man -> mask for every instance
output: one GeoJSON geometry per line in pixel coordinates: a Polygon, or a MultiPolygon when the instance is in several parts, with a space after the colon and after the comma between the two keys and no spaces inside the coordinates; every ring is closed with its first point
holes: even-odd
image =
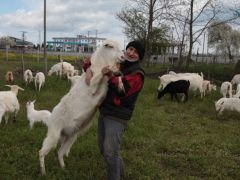
{"type": "MultiPolygon", "coordinates": [[[[113,75],[107,67],[103,68],[102,73],[106,75],[110,76],[109,84],[109,88],[106,97],[101,105],[99,109],[100,113],[98,124],[98,142],[100,151],[104,158],[107,166],[107,172],[108,180],[119,180],[123,175],[123,163],[122,159],[120,155],[120,146],[123,133],[126,130],[128,122],[131,119],[132,115],[138,95],[141,90],[143,86],[144,78],[144,72],[140,65],[140,60],[142,60],[144,56],[145,50],[143,45],[138,41],[131,41],[126,47],[125,57],[125,61],[120,65],[120,70],[122,74],[121,78],[123,83],[123,88],[119,91],[118,85],[119,81],[119,77],[113,75]]],[[[86,79],[86,83],[89,84],[92,75],[89,68],[86,72],[87,74],[86,79]]]]}

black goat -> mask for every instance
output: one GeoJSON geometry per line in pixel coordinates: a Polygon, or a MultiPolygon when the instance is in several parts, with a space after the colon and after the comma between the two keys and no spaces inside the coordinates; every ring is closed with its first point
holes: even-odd
{"type": "Polygon", "coordinates": [[[179,100],[177,96],[177,93],[184,93],[185,95],[185,100],[183,101],[187,101],[188,99],[188,92],[190,84],[191,83],[187,80],[177,80],[179,81],[170,82],[163,90],[158,92],[158,99],[159,99],[167,93],[170,93],[171,95],[171,100],[173,100],[173,96],[175,97],[178,102],[179,102],[179,100]]]}

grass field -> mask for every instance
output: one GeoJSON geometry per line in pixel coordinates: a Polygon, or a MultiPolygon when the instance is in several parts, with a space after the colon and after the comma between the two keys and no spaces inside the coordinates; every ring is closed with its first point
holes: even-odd
{"type": "MultiPolygon", "coordinates": [[[[206,96],[202,101],[199,97],[194,97],[190,94],[188,103],[178,103],[170,101],[170,97],[166,95],[159,102],[156,98],[157,94],[158,80],[154,78],[146,77],[144,87],[139,97],[133,117],[129,123],[128,129],[124,135],[121,150],[123,159],[125,163],[126,180],[191,179],[239,179],[240,175],[240,117],[238,113],[228,112],[222,117],[217,117],[214,106],[214,101],[218,99],[220,95],[218,91],[206,96]]],[[[82,179],[101,180],[106,179],[106,173],[104,161],[99,152],[97,145],[97,114],[93,125],[85,135],[79,138],[72,148],[68,158],[65,158],[66,167],[64,170],[60,168],[57,157],[57,148],[49,153],[45,160],[47,173],[46,177],[41,176],[39,167],[38,152],[46,135],[47,129],[43,124],[38,124],[30,131],[29,124],[26,117],[26,110],[25,106],[27,101],[36,99],[36,109],[46,109],[51,110],[59,101],[64,94],[66,94],[70,87],[70,83],[66,80],[61,80],[56,77],[47,77],[46,82],[40,93],[35,91],[33,84],[27,87],[23,83],[21,75],[18,75],[17,70],[21,69],[21,63],[17,61],[5,61],[0,59],[0,90],[6,90],[4,76],[7,70],[13,70],[16,78],[15,83],[26,89],[19,93],[18,97],[21,107],[17,117],[17,122],[5,124],[4,119],[0,126],[0,179],[82,179]]],[[[44,70],[44,63],[40,63],[28,61],[25,64],[25,68],[32,68],[35,70],[44,70]]],[[[54,63],[49,61],[49,66],[54,63]]]]}

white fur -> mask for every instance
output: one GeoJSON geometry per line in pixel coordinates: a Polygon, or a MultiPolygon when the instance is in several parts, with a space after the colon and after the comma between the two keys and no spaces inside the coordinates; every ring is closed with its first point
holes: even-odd
{"type": "Polygon", "coordinates": [[[49,119],[51,114],[51,112],[47,110],[35,110],[34,107],[35,99],[34,101],[30,101],[26,103],[27,113],[27,117],[29,121],[30,129],[32,129],[32,128],[34,124],[34,123],[38,122],[42,122],[46,125],[48,126],[49,119]]]}
{"type": "Polygon", "coordinates": [[[216,110],[218,113],[218,115],[221,115],[223,111],[236,111],[240,113],[240,99],[236,98],[224,98],[226,97],[219,99],[216,103],[215,101],[215,106],[216,110]]]}
{"type": "Polygon", "coordinates": [[[29,69],[27,69],[24,73],[24,80],[26,85],[32,82],[33,80],[33,75],[31,70],[29,69]]]}
{"type": "Polygon", "coordinates": [[[19,102],[17,98],[18,90],[25,90],[20,87],[16,85],[5,85],[11,88],[11,90],[9,91],[0,91],[0,124],[2,120],[3,115],[5,119],[5,123],[9,122],[8,121],[8,118],[10,113],[14,113],[14,118],[16,118],[16,116],[20,108],[20,106],[19,102]]]}
{"type": "Polygon", "coordinates": [[[37,91],[38,89],[39,93],[41,88],[44,84],[45,82],[45,76],[43,72],[40,72],[36,73],[36,75],[34,79],[35,79],[35,87],[37,91]]]}
{"type": "Polygon", "coordinates": [[[84,76],[74,75],[76,76],[68,77],[68,79],[70,79],[72,87],[71,85],[72,88],[77,82],[77,81],[81,80],[79,79],[83,77],[84,76]]]}
{"type": "Polygon", "coordinates": [[[207,95],[205,94],[209,92],[209,93],[214,90],[215,92],[216,90],[216,85],[209,83],[211,82],[207,80],[203,80],[203,96],[207,95]]]}
{"type": "Polygon", "coordinates": [[[50,76],[55,73],[57,76],[60,75],[61,67],[61,63],[56,63],[58,64],[53,65],[48,72],[49,77],[50,76]]]}
{"type": "Polygon", "coordinates": [[[61,146],[58,152],[58,157],[61,167],[65,166],[63,158],[66,154],[66,157],[70,151],[71,147],[77,138],[78,135],[83,133],[87,131],[91,124],[92,118],[97,110],[98,107],[103,100],[107,92],[108,87],[108,83],[109,77],[103,76],[102,72],[102,68],[108,65],[113,71],[117,71],[116,66],[117,62],[121,61],[123,57],[123,54],[117,42],[110,40],[106,40],[102,47],[97,50],[92,56],[91,61],[91,71],[93,72],[93,76],[90,82],[89,87],[85,82],[85,74],[84,72],[76,83],[54,108],[50,117],[47,136],[44,140],[42,148],[39,152],[41,172],[44,174],[46,173],[44,160],[45,156],[49,153],[51,149],[56,147],[60,138],[61,146]]]}
{"type": "Polygon", "coordinates": [[[233,95],[234,98],[240,98],[240,83],[238,83],[236,91],[236,94],[233,95]]]}
{"type": "Polygon", "coordinates": [[[220,93],[224,96],[222,97],[227,97],[227,94],[231,99],[232,95],[232,84],[230,82],[226,81],[222,83],[220,89],[220,93]]]}
{"type": "Polygon", "coordinates": [[[73,76],[78,72],[74,70],[74,65],[73,67],[70,63],[61,61],[61,62],[58,63],[52,66],[49,71],[48,74],[50,77],[53,73],[57,73],[55,74],[60,76],[60,78],[62,78],[62,75],[66,75],[68,77],[66,78],[73,76]]]}
{"type": "Polygon", "coordinates": [[[240,82],[240,74],[236,74],[236,76],[235,74],[231,81],[232,85],[239,84],[240,82]]]}

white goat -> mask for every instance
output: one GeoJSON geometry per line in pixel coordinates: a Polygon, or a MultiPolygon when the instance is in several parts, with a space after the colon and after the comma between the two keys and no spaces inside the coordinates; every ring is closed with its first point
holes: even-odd
{"type": "Polygon", "coordinates": [[[226,97],[229,96],[231,99],[232,95],[232,84],[230,82],[226,81],[222,83],[220,89],[220,93],[224,96],[222,97],[226,97]]]}
{"type": "Polygon", "coordinates": [[[103,100],[106,95],[108,87],[108,83],[109,77],[102,75],[102,68],[108,66],[114,72],[118,70],[118,63],[123,60],[123,53],[120,48],[117,42],[111,40],[107,40],[102,44],[104,45],[93,53],[91,60],[91,71],[93,72],[93,76],[90,82],[89,87],[85,82],[85,73],[82,74],[80,79],[76,83],[54,108],[50,117],[47,136],[44,140],[42,147],[39,153],[41,172],[42,174],[46,174],[45,168],[44,157],[49,153],[52,148],[56,147],[60,138],[61,146],[58,152],[58,157],[61,167],[65,167],[64,161],[63,159],[64,155],[68,156],[70,150],[78,135],[83,133],[87,131],[91,124],[92,118],[97,110],[98,107],[103,100]]]}
{"type": "Polygon", "coordinates": [[[9,87],[12,89],[9,91],[0,91],[0,123],[1,123],[3,115],[4,115],[5,121],[6,124],[8,121],[9,115],[10,113],[14,113],[14,121],[16,121],[16,116],[20,108],[20,106],[19,102],[17,98],[18,90],[22,90],[23,91],[24,89],[16,85],[4,85],[9,87]]]}
{"type": "Polygon", "coordinates": [[[31,70],[29,69],[27,69],[24,73],[24,79],[26,86],[29,82],[30,84],[33,80],[33,75],[31,70]]]}
{"type": "Polygon", "coordinates": [[[222,98],[215,102],[215,106],[216,110],[218,113],[218,115],[221,115],[223,111],[227,110],[228,111],[236,111],[240,113],[240,99],[236,98],[224,98],[226,97],[222,98]]]}
{"type": "Polygon", "coordinates": [[[232,96],[235,98],[240,98],[240,83],[239,82],[237,86],[236,93],[232,96]]]}
{"type": "Polygon", "coordinates": [[[232,85],[239,84],[240,82],[240,74],[236,74],[236,76],[235,74],[231,81],[232,85]]]}
{"type": "Polygon", "coordinates": [[[190,81],[190,85],[189,89],[190,91],[194,91],[199,90],[202,99],[203,95],[203,75],[201,72],[201,77],[199,74],[195,73],[177,73],[175,74],[166,74],[159,77],[160,81],[160,86],[159,84],[158,90],[161,90],[161,88],[165,88],[167,84],[171,83],[169,82],[174,82],[180,80],[188,80],[190,81]]]}
{"type": "Polygon", "coordinates": [[[60,78],[62,78],[62,75],[66,75],[68,77],[66,78],[73,76],[75,72],[74,68],[75,67],[70,64],[71,63],[61,61],[61,62],[58,63],[52,66],[49,71],[48,74],[50,77],[53,73],[57,73],[55,74],[60,76],[60,78]]]}
{"type": "Polygon", "coordinates": [[[48,72],[48,76],[50,76],[55,73],[57,76],[61,74],[60,73],[62,66],[61,68],[61,63],[56,63],[58,64],[53,65],[48,72]]]}
{"type": "Polygon", "coordinates": [[[77,76],[68,77],[69,80],[70,78],[71,83],[71,87],[73,87],[77,82],[78,81],[82,78],[83,78],[83,76],[75,75],[77,76]]]}
{"type": "Polygon", "coordinates": [[[208,91],[209,93],[214,90],[215,92],[217,88],[216,85],[209,83],[211,82],[207,80],[203,80],[203,96],[205,96],[208,91]]]}
{"type": "Polygon", "coordinates": [[[35,122],[42,122],[46,125],[48,126],[48,122],[51,114],[51,112],[47,110],[35,110],[34,107],[35,99],[34,101],[30,101],[26,103],[27,113],[27,117],[29,121],[30,128],[31,130],[35,122]]]}
{"type": "Polygon", "coordinates": [[[35,87],[37,91],[38,89],[39,93],[41,88],[44,84],[45,82],[45,77],[44,73],[40,72],[39,72],[37,73],[36,74],[36,75],[34,79],[35,79],[35,87]]]}

